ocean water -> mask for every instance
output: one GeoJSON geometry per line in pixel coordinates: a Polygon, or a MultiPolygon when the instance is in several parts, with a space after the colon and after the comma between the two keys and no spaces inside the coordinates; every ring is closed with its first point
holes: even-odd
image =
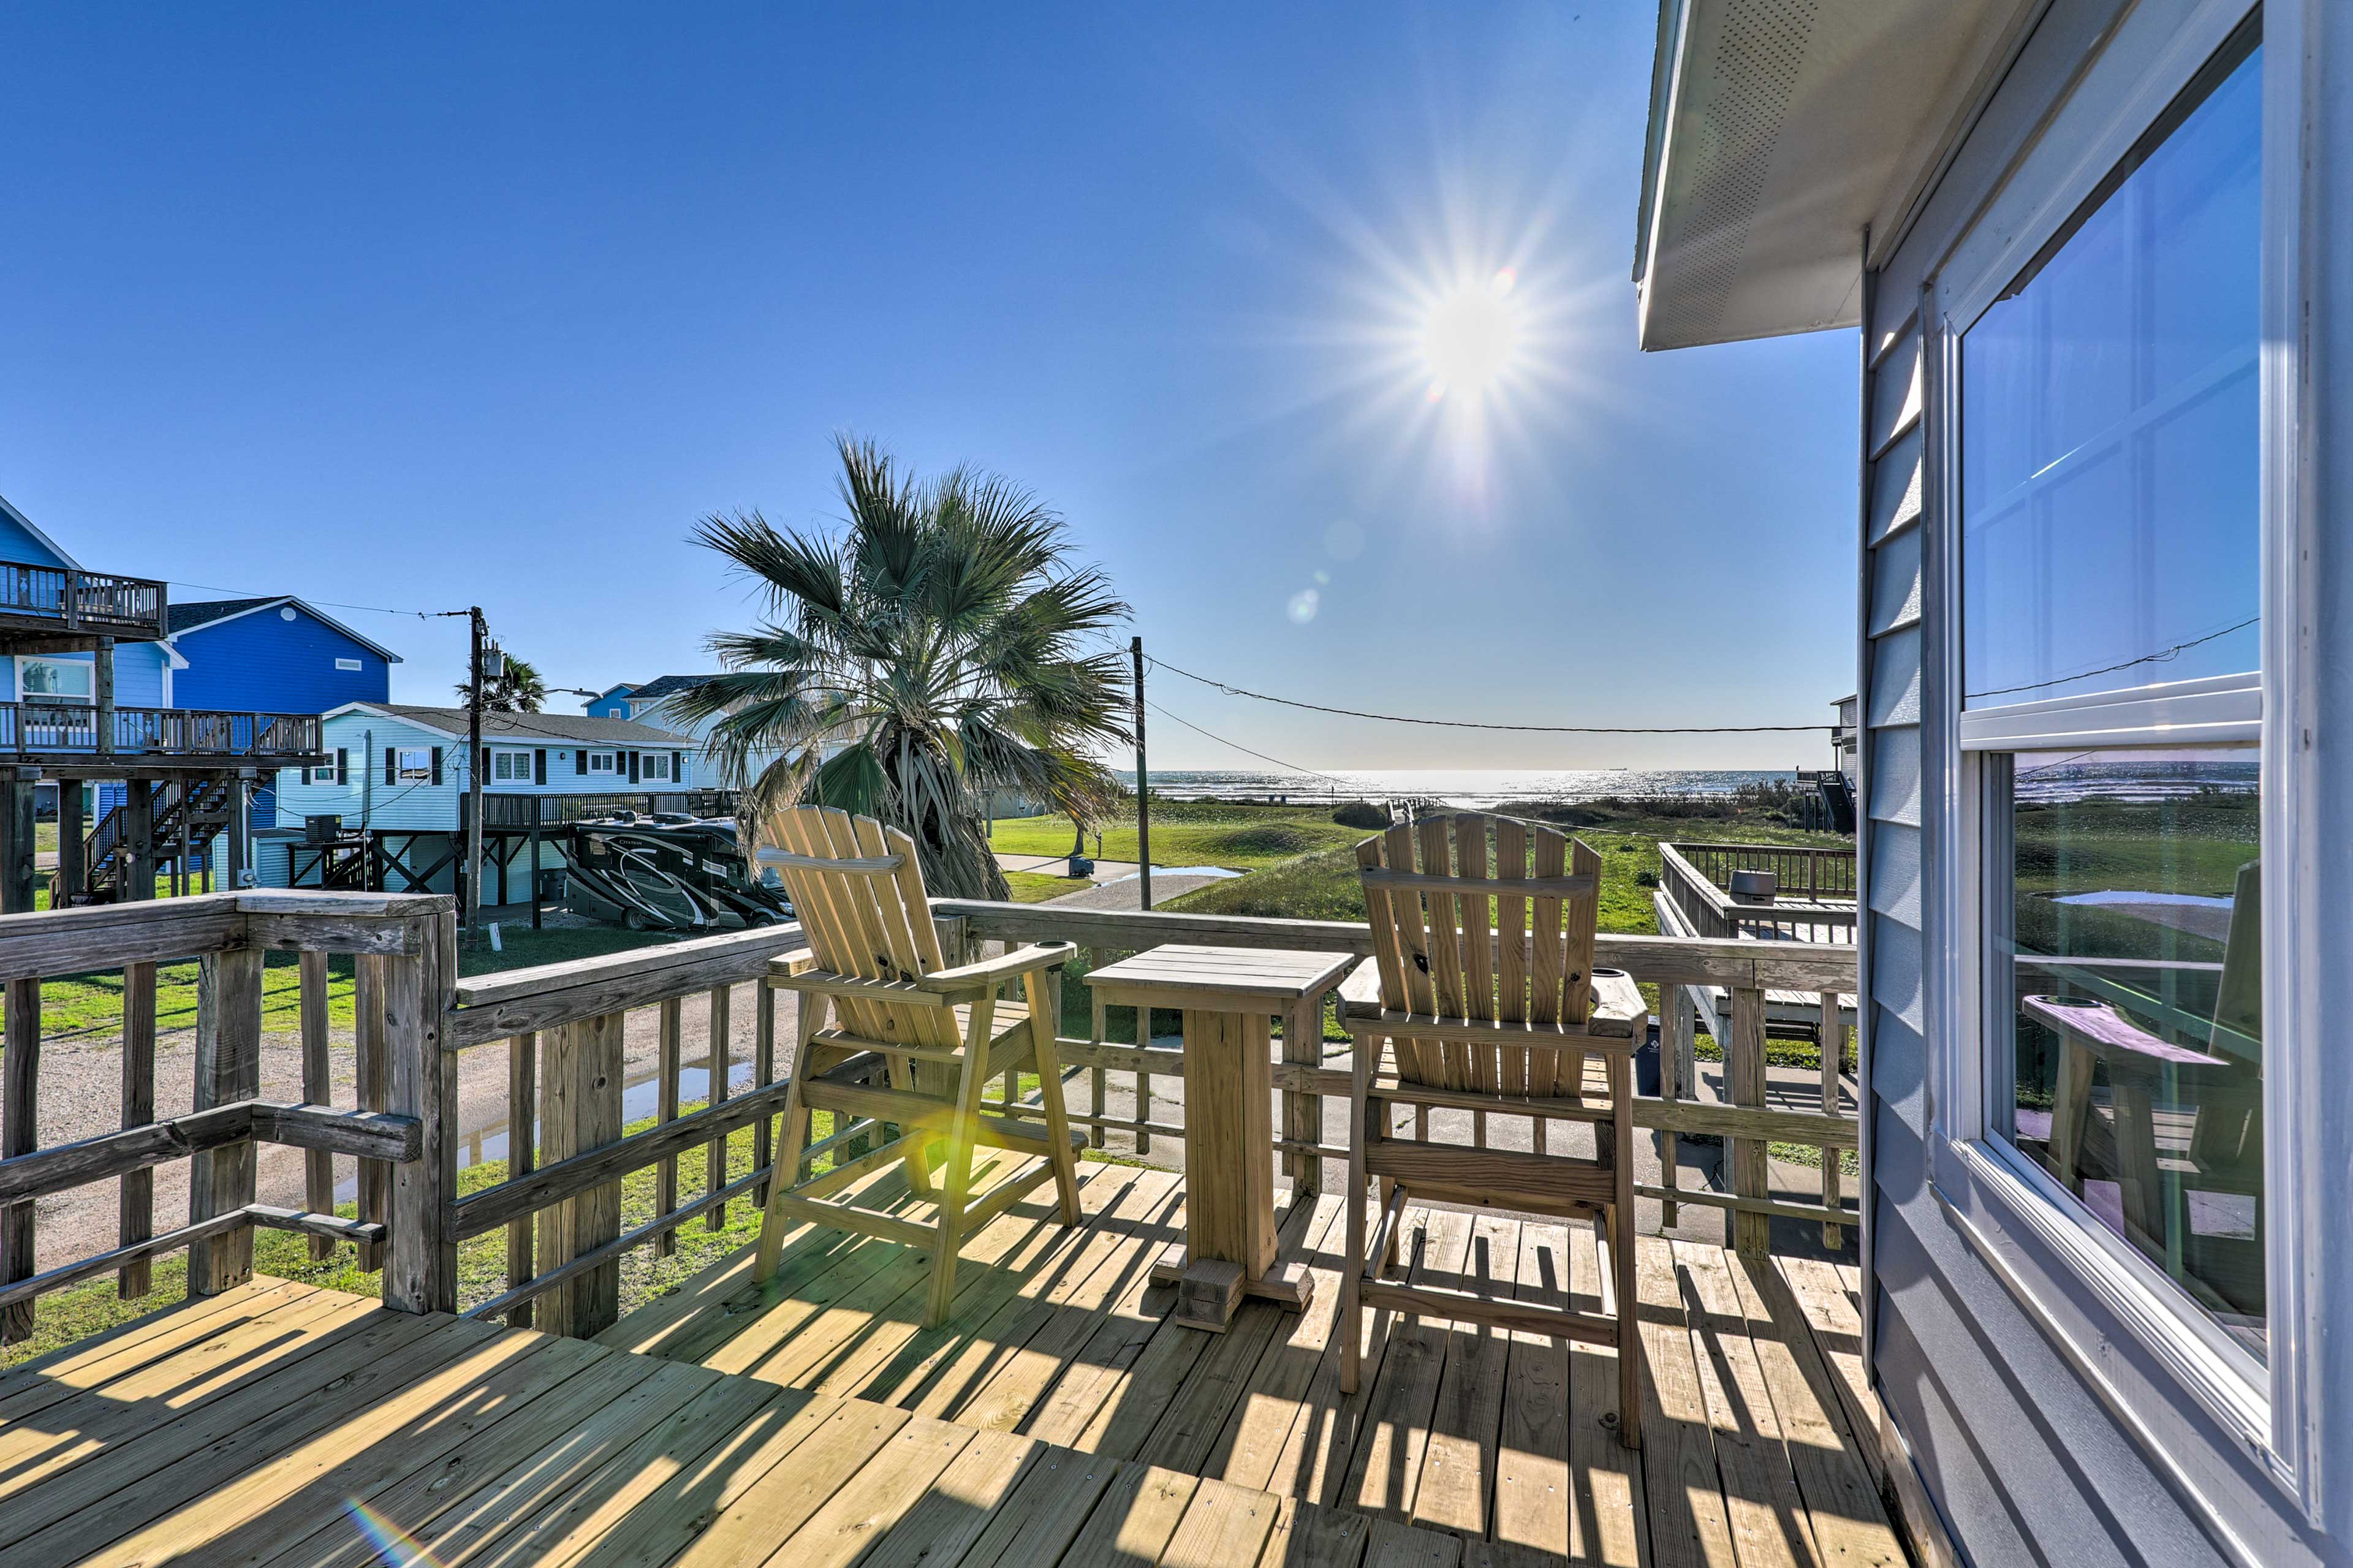
{"type": "MultiPolygon", "coordinates": [[[[1478,807],[1518,800],[1575,801],[1608,796],[1643,798],[1725,796],[1748,784],[1796,782],[1793,773],[1784,770],[1655,770],[1635,769],[1527,770],[1342,770],[1323,773],[1230,770],[1153,771],[1150,781],[1155,794],[1176,798],[1283,799],[1304,801],[1336,799],[1434,799],[1453,806],[1478,807]]],[[[1117,775],[1133,787],[1134,772],[1122,769],[1117,775]]]]}

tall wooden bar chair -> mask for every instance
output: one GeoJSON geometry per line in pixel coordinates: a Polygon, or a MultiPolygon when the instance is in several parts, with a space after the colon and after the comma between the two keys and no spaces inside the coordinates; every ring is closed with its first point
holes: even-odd
{"type": "Polygon", "coordinates": [[[783,1130],[755,1258],[754,1279],[765,1282],[776,1269],[785,1229],[803,1220],[900,1242],[932,1254],[925,1326],[945,1322],[953,1301],[959,1246],[1050,1177],[1057,1183],[1063,1224],[1080,1219],[1074,1151],[1083,1141],[1067,1127],[1058,1057],[1052,974],[1074,952],[1070,942],[1044,943],[951,968],[945,963],[912,841],[900,830],[835,809],[802,805],[776,812],[765,822],[758,862],[779,869],[812,950],[772,962],[768,984],[800,995],[799,1048],[783,1109],[783,1130]],[[831,1110],[837,1134],[861,1121],[898,1126],[899,1136],[821,1174],[803,1176],[810,1110],[831,1110]],[[913,1191],[936,1199],[930,1224],[828,1200],[892,1161],[904,1161],[913,1191]],[[984,1083],[1026,1068],[1039,1079],[1042,1123],[981,1110],[984,1083]],[[1001,1178],[975,1202],[971,1191],[975,1151],[984,1145],[1038,1158],[1034,1167],[1001,1178]],[[999,1012],[998,988],[1018,978],[1026,1006],[999,1012]],[[926,1162],[929,1145],[944,1137],[946,1158],[935,1190],[926,1162]]]}
{"type": "Polygon", "coordinates": [[[1358,845],[1360,873],[1373,941],[1377,1001],[1358,983],[1342,1014],[1354,1039],[1346,1269],[1342,1279],[1343,1389],[1353,1394],[1359,1380],[1364,1311],[1391,1308],[1616,1348],[1620,1364],[1619,1437],[1627,1447],[1640,1447],[1641,1347],[1636,1321],[1632,1016],[1641,1004],[1630,979],[1610,977],[1620,1000],[1598,1007],[1593,959],[1601,857],[1551,828],[1484,814],[1425,817],[1358,845]],[[1419,1198],[1603,1223],[1609,1250],[1601,1311],[1591,1312],[1388,1279],[1408,1207],[1419,1198]],[[1419,1113],[1419,1136],[1403,1137],[1391,1127],[1396,1104],[1511,1117],[1531,1118],[1535,1152],[1436,1140],[1419,1113]],[[1599,1159],[1543,1152],[1547,1119],[1592,1122],[1599,1159]],[[1606,1064],[1607,1093],[1587,1093],[1587,1057],[1606,1064]],[[1364,1195],[1368,1176],[1380,1184],[1377,1218],[1368,1237],[1364,1195]]]}

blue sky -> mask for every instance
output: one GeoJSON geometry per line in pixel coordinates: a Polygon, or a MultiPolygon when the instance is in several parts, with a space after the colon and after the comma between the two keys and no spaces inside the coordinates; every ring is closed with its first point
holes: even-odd
{"type": "MultiPolygon", "coordinates": [[[[404,610],[482,604],[504,642],[565,686],[702,668],[702,635],[749,618],[745,592],[684,537],[701,514],[744,507],[799,526],[832,516],[832,433],[872,434],[922,468],[970,459],[1037,489],[1132,599],[1148,648],[1185,668],[1326,704],[1520,722],[1811,723],[1852,683],[1854,342],[1847,332],[1644,357],[1634,351],[1630,268],[1653,16],[1632,0],[1493,7],[497,7],[358,14],[333,7],[15,8],[0,15],[10,100],[0,311],[0,490],[92,567],[404,610]],[[1511,269],[1495,379],[1435,395],[1430,318],[1511,269]]],[[[1490,737],[1325,719],[1238,700],[1166,676],[1155,699],[1208,730],[1296,764],[1332,766],[1821,765],[1819,739],[1490,737]]],[[[353,613],[356,627],[406,653],[395,696],[439,701],[463,667],[462,625],[353,613]]],[[[1155,766],[1250,765],[1248,758],[1155,718],[1155,766]]]]}

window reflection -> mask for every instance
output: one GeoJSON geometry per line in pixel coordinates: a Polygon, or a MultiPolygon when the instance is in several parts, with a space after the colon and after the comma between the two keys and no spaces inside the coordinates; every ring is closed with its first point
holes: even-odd
{"type": "Polygon", "coordinates": [[[2200,1306],[2258,1356],[2264,1355],[2266,1308],[2263,1253],[2260,788],[2253,747],[2177,752],[2029,752],[1992,759],[1998,809],[1988,814],[1997,855],[2010,871],[2007,907],[1991,910],[1997,1010],[2008,1014],[2010,1098],[2003,1131],[2109,1227],[2165,1269],[2200,1306]]]}
{"type": "Polygon", "coordinates": [[[2056,240],[1969,330],[1962,342],[1964,706],[1986,708],[2247,671],[2258,668],[2258,482],[2259,51],[2251,46],[2207,95],[2124,168],[2112,190],[2056,240]]]}

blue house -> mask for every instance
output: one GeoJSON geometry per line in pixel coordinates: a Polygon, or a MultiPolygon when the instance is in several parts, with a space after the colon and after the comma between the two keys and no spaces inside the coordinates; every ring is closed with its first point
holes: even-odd
{"type": "Polygon", "coordinates": [[[87,569],[19,510],[0,500],[0,912],[30,910],[37,896],[34,818],[45,807],[58,817],[58,866],[50,895],[62,903],[153,896],[160,877],[170,876],[179,887],[215,839],[227,836],[227,873],[242,870],[248,808],[255,776],[287,763],[316,763],[319,726],[316,715],[201,706],[202,697],[180,688],[190,661],[172,644],[169,595],[164,581],[87,569]]]}
{"type": "MultiPolygon", "coordinates": [[[[46,649],[38,652],[18,651],[0,658],[0,701],[52,700],[75,706],[96,701],[96,651],[46,649]]],[[[60,573],[84,573],[80,563],[8,501],[0,498],[0,596],[11,603],[40,597],[43,580],[60,573]]],[[[178,706],[175,678],[185,663],[168,644],[129,626],[113,628],[117,639],[112,653],[115,702],[122,707],[158,709],[178,706]]]]}
{"type": "MultiPolygon", "coordinates": [[[[174,706],[321,715],[355,700],[383,702],[389,699],[389,667],[402,657],[292,595],[172,604],[168,609],[169,647],[180,660],[170,688],[174,706]]],[[[252,801],[252,826],[258,829],[276,826],[275,790],[265,785],[252,801]]]]}

